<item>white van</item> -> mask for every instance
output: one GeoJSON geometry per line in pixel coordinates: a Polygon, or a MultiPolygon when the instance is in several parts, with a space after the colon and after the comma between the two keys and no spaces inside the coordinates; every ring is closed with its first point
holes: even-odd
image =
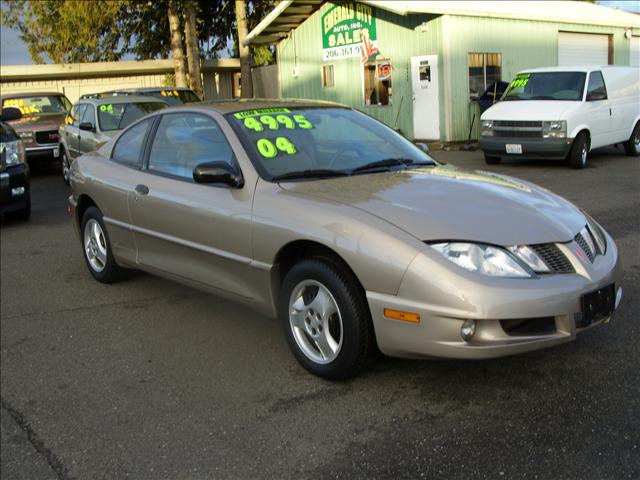
{"type": "Polygon", "coordinates": [[[486,164],[498,164],[502,158],[519,158],[568,159],[573,169],[586,167],[588,153],[591,149],[622,143],[628,156],[640,156],[640,69],[636,67],[602,66],[586,66],[582,67],[554,67],[525,70],[515,76],[499,102],[488,109],[481,117],[480,148],[484,151],[486,164]]]}

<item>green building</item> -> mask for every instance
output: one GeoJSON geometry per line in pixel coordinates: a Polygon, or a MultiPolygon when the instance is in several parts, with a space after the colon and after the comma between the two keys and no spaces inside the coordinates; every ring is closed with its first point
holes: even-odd
{"type": "Polygon", "coordinates": [[[331,100],[349,105],[381,120],[393,128],[399,128],[408,138],[448,142],[466,140],[471,130],[472,138],[478,138],[479,112],[477,97],[496,80],[510,81],[517,71],[534,67],[595,64],[639,65],[640,57],[640,16],[586,2],[568,1],[378,1],[316,2],[308,1],[282,1],[247,37],[245,44],[276,44],[280,93],[282,97],[331,100]]]}

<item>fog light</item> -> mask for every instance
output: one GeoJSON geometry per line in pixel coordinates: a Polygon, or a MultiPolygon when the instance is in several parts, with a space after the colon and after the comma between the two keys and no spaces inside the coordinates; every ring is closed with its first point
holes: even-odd
{"type": "Polygon", "coordinates": [[[461,328],[460,333],[462,338],[465,342],[469,342],[473,337],[475,333],[476,328],[476,324],[475,320],[467,319],[463,324],[461,328]]]}
{"type": "Polygon", "coordinates": [[[621,287],[618,287],[617,292],[616,290],[615,305],[615,309],[617,310],[621,301],[623,292],[621,287]]]}
{"type": "Polygon", "coordinates": [[[14,197],[24,195],[25,191],[25,187],[23,186],[21,187],[13,188],[11,189],[11,193],[12,197],[14,197]]]}

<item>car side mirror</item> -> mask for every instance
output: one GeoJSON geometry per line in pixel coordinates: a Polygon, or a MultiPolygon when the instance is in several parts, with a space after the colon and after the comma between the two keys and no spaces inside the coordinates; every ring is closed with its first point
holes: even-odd
{"type": "Polygon", "coordinates": [[[430,152],[430,150],[427,144],[423,143],[416,143],[416,146],[422,150],[423,152],[428,153],[430,152]]]}
{"type": "Polygon", "coordinates": [[[94,131],[94,125],[90,122],[84,122],[79,124],[79,128],[80,130],[89,131],[94,131]]]}
{"type": "Polygon", "coordinates": [[[23,117],[23,115],[19,108],[13,107],[4,107],[2,109],[1,116],[0,120],[6,122],[17,120],[23,117]]]}
{"type": "Polygon", "coordinates": [[[597,101],[606,99],[606,93],[602,91],[594,91],[596,92],[588,93],[587,96],[586,100],[589,101],[597,101]]]}
{"type": "Polygon", "coordinates": [[[222,161],[201,163],[194,168],[193,174],[193,178],[196,183],[211,184],[218,184],[227,185],[233,188],[241,188],[244,183],[242,178],[229,163],[222,161]]]}

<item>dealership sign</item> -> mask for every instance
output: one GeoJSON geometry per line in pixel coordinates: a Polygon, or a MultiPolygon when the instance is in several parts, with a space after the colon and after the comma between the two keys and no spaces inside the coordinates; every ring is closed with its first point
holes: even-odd
{"type": "Polygon", "coordinates": [[[344,2],[333,6],[322,16],[323,48],[323,61],[335,60],[352,57],[362,57],[362,49],[364,45],[366,57],[377,50],[377,42],[376,21],[373,8],[367,5],[355,2],[344,2]]]}

